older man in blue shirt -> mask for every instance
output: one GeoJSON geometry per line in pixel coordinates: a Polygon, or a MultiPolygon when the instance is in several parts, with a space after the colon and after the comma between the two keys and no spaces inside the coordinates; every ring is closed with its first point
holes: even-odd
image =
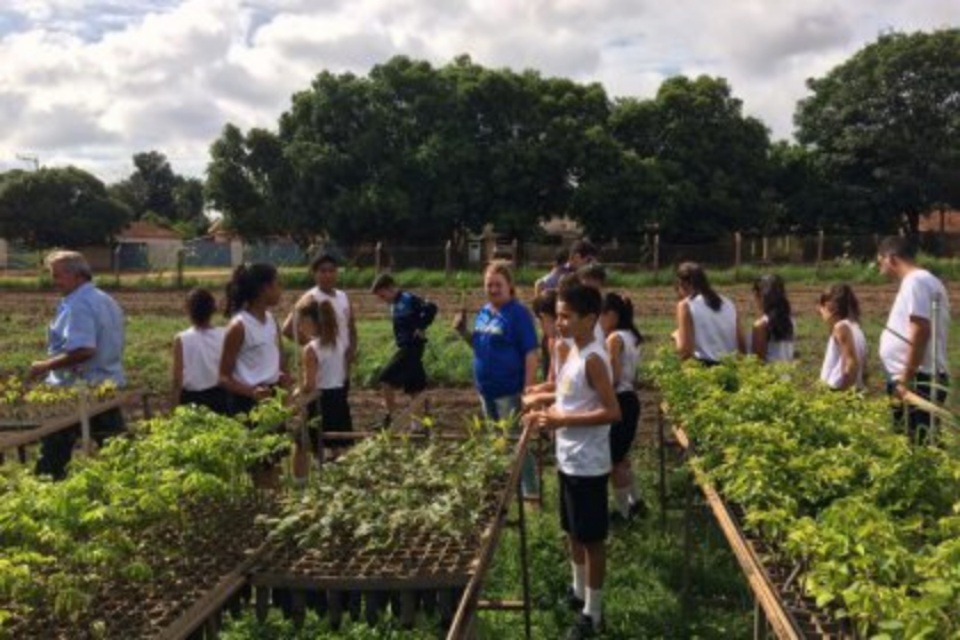
{"type": "MultiPolygon", "coordinates": [[[[57,251],[47,256],[46,263],[55,287],[63,296],[58,305],[55,317],[48,330],[48,357],[31,365],[28,375],[31,379],[45,378],[47,383],[57,386],[67,386],[79,383],[97,385],[109,380],[122,387],[125,383],[122,362],[125,330],[123,312],[114,299],[93,284],[91,268],[82,254],[69,251],[57,251]]],[[[55,479],[63,479],[79,432],[78,425],[46,437],[41,442],[41,451],[36,468],[37,474],[49,474],[55,479]]],[[[121,410],[115,409],[94,417],[90,420],[92,435],[100,446],[107,437],[120,433],[124,426],[121,410]]]]}

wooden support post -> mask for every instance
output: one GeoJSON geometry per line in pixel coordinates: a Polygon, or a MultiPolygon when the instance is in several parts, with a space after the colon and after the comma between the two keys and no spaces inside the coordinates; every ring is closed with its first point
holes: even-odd
{"type": "Polygon", "coordinates": [[[739,280],[739,275],[742,258],[742,233],[738,231],[734,233],[735,255],[735,260],[734,264],[735,272],[735,278],[739,280]]]}
{"type": "Polygon", "coordinates": [[[120,284],[121,261],[120,259],[121,249],[121,245],[117,244],[113,252],[114,256],[114,272],[115,286],[119,288],[120,284]]]}
{"type": "Polygon", "coordinates": [[[378,241],[375,245],[374,257],[374,261],[375,273],[379,274],[382,270],[382,251],[383,249],[382,242],[378,241]]]}
{"type": "Polygon", "coordinates": [[[517,487],[518,527],[519,531],[523,603],[525,636],[526,640],[530,640],[531,636],[531,617],[530,594],[531,590],[530,583],[527,549],[527,539],[526,520],[522,487],[522,472],[520,478],[518,478],[517,487]]]}
{"type": "Polygon", "coordinates": [[[302,629],[305,621],[306,611],[306,595],[304,591],[300,589],[294,589],[291,593],[291,607],[292,619],[295,627],[298,631],[302,629]]]}
{"type": "Polygon", "coordinates": [[[692,531],[693,521],[693,504],[692,492],[693,478],[688,478],[684,483],[683,547],[683,561],[681,586],[681,609],[685,619],[690,619],[693,612],[692,575],[693,549],[692,531]]]}
{"type": "Polygon", "coordinates": [[[414,627],[416,618],[416,592],[410,589],[406,589],[400,592],[400,624],[405,629],[411,629],[414,627]]]}
{"type": "Polygon", "coordinates": [[[657,422],[658,443],[659,455],[659,493],[661,524],[661,529],[665,532],[667,521],[667,502],[666,479],[666,446],[664,428],[664,417],[662,408],[658,405],[656,422],[657,422]]]}
{"type": "Polygon", "coordinates": [[[82,440],[82,450],[85,456],[89,456],[92,452],[91,424],[90,421],[89,396],[89,392],[85,387],[80,390],[78,403],[82,440]]]}
{"type": "Polygon", "coordinates": [[[514,269],[518,269],[520,266],[520,248],[519,241],[516,237],[512,242],[512,265],[514,269]]]}
{"type": "Polygon", "coordinates": [[[658,229],[654,234],[653,245],[653,264],[654,278],[657,283],[659,281],[660,259],[660,237],[658,229]]]}
{"type": "Polygon", "coordinates": [[[448,282],[450,278],[452,273],[452,249],[453,245],[451,240],[448,240],[445,245],[445,253],[444,257],[445,267],[445,277],[448,282]]]}
{"type": "Polygon", "coordinates": [[[821,275],[821,271],[824,255],[824,232],[822,228],[818,232],[816,263],[816,272],[818,279],[821,275]]]}
{"type": "Polygon", "coordinates": [[[767,264],[769,261],[769,238],[766,236],[762,236],[762,255],[761,259],[764,264],[767,264]]]}
{"type": "Polygon", "coordinates": [[[176,250],[176,285],[177,289],[182,289],[184,285],[184,273],[185,251],[182,247],[176,250]]]}
{"type": "Polygon", "coordinates": [[[338,630],[342,622],[344,593],[339,591],[332,590],[328,592],[328,615],[330,628],[334,630],[338,630]]]}
{"type": "Polygon", "coordinates": [[[257,620],[261,623],[265,621],[268,615],[270,607],[270,590],[266,587],[257,587],[255,591],[255,609],[257,620]]]}
{"type": "Polygon", "coordinates": [[[364,617],[367,624],[372,627],[376,626],[379,621],[385,605],[388,601],[389,593],[384,591],[370,591],[365,593],[365,600],[364,617]]]}

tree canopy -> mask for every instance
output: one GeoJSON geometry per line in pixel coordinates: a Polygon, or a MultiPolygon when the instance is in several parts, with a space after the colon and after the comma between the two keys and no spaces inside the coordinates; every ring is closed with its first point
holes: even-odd
{"type": "Polygon", "coordinates": [[[197,178],[186,177],[175,173],[166,156],[157,150],[134,154],[132,160],[135,170],[126,178],[110,186],[109,190],[112,196],[125,203],[130,209],[135,219],[150,219],[175,226],[187,235],[195,235],[204,231],[208,222],[204,214],[204,182],[197,178]]]}
{"type": "Polygon", "coordinates": [[[127,206],[109,195],[104,184],[90,173],[74,167],[42,168],[33,172],[15,171],[3,175],[0,181],[0,237],[20,241],[33,248],[62,247],[76,247],[107,242],[128,223],[131,213],[127,206]]]}
{"type": "MultiPolygon", "coordinates": [[[[229,123],[212,146],[204,195],[243,236],[289,235],[305,246],[320,234],[346,244],[392,238],[431,244],[481,230],[486,223],[523,240],[535,234],[538,222],[558,215],[577,219],[594,240],[633,239],[655,227],[670,240],[708,240],[737,230],[758,233],[831,231],[873,233],[902,229],[915,234],[922,214],[960,201],[960,29],[928,33],[884,35],[823,77],[808,81],[812,94],[797,105],[797,143],[772,142],[765,124],[747,114],[725,78],[703,76],[666,78],[653,98],[609,99],[602,86],[540,76],[538,72],[483,68],[464,55],[441,67],[400,56],[372,68],[366,76],[320,72],[306,89],[295,94],[274,129],[241,130],[229,123]]],[[[135,156],[137,171],[125,184],[136,215],[148,209],[176,220],[199,202],[198,185],[180,189],[161,153],[135,156]]]]}
{"type": "Polygon", "coordinates": [[[960,28],[931,32],[885,34],[824,76],[807,82],[813,94],[799,103],[796,118],[798,140],[810,148],[821,175],[829,176],[845,213],[855,225],[875,230],[893,230],[900,227],[912,234],[917,233],[920,215],[942,206],[960,206],[960,196],[955,186],[960,182],[960,28]]]}

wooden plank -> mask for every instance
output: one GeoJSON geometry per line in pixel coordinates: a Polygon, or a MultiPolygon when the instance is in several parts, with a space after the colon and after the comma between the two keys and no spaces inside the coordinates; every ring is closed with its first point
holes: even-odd
{"type": "MultiPolygon", "coordinates": [[[[14,432],[6,432],[0,433],[0,452],[36,443],[43,438],[81,423],[81,411],[76,411],[72,413],[42,421],[37,427],[14,432]]],[[[89,410],[89,416],[93,417],[115,408],[122,407],[140,396],[141,391],[132,391],[119,394],[113,399],[92,405],[89,410]]]]}
{"type": "MultiPolygon", "coordinates": [[[[766,572],[761,561],[755,553],[729,509],[695,459],[689,458],[688,463],[694,475],[696,482],[704,496],[720,528],[727,540],[756,599],[773,631],[779,640],[799,640],[805,637],[800,630],[800,626],[781,600],[778,591],[766,572]]],[[[687,452],[692,453],[689,438],[683,429],[673,424],[673,430],[678,442],[687,452]]]]}

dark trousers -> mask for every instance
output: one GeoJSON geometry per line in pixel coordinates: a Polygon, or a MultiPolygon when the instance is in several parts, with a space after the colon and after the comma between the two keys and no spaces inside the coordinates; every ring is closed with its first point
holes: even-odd
{"type": "MultiPolygon", "coordinates": [[[[55,480],[63,480],[66,475],[66,468],[72,457],[72,452],[77,441],[81,436],[81,425],[77,424],[43,438],[40,444],[40,456],[37,461],[35,471],[38,475],[49,475],[55,480]]],[[[122,433],[124,429],[124,418],[120,408],[115,408],[90,418],[91,436],[98,446],[103,446],[106,439],[122,433]]]]}
{"type": "MultiPolygon", "coordinates": [[[[930,412],[906,403],[897,403],[893,410],[894,428],[900,432],[905,429],[910,441],[920,444],[926,444],[929,438],[932,419],[930,412]]],[[[945,373],[934,377],[927,373],[919,372],[915,377],[909,388],[919,396],[936,404],[942,406],[946,400],[949,383],[949,378],[945,373]]],[[[888,383],[888,393],[892,394],[895,389],[893,383],[888,383]]]]}

